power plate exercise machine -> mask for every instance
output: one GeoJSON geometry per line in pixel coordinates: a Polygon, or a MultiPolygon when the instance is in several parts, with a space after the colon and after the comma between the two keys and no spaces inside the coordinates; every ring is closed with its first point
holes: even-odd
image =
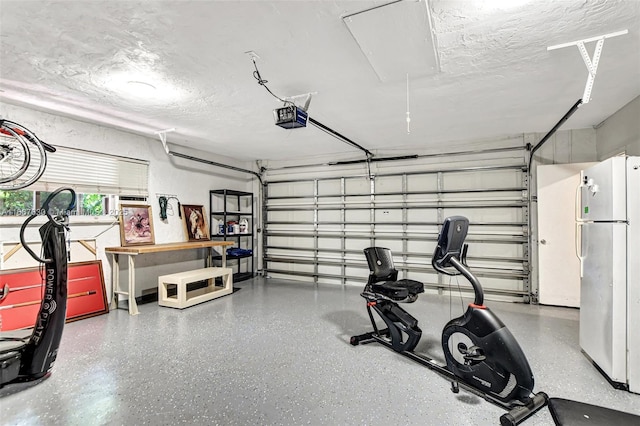
{"type": "Polygon", "coordinates": [[[41,274],[43,278],[43,297],[33,330],[19,330],[0,333],[0,387],[13,382],[37,380],[47,375],[53,366],[58,350],[65,322],[67,302],[68,222],[69,211],[75,209],[76,193],[71,188],[60,188],[49,195],[40,211],[47,216],[48,220],[39,230],[42,243],[42,259],[26,243],[24,234],[29,223],[38,216],[38,212],[28,217],[22,225],[20,231],[20,241],[27,252],[36,260],[41,263],[41,274]],[[54,198],[59,206],[62,192],[68,192],[70,197],[66,209],[54,215],[52,204],[54,198]]]}
{"type": "Polygon", "coordinates": [[[533,393],[534,381],[532,371],[522,350],[512,334],[494,313],[483,302],[483,290],[479,281],[466,265],[466,254],[468,246],[464,243],[469,223],[466,217],[455,216],[445,219],[432,260],[432,265],[438,272],[450,275],[463,275],[473,287],[475,298],[463,315],[448,322],[442,331],[442,344],[446,365],[441,365],[429,357],[413,352],[420,339],[422,332],[416,319],[398,305],[399,302],[410,303],[417,300],[419,293],[424,293],[424,284],[413,280],[397,280],[398,273],[394,266],[390,249],[372,247],[364,250],[371,273],[362,295],[367,303],[367,310],[374,330],[361,335],[351,337],[350,344],[355,345],[377,342],[437,372],[451,381],[453,393],[458,393],[460,387],[508,410],[500,419],[502,425],[517,425],[545,406],[549,398],[544,392],[533,393]],[[384,321],[386,328],[379,329],[374,318],[373,311],[384,321]]]}

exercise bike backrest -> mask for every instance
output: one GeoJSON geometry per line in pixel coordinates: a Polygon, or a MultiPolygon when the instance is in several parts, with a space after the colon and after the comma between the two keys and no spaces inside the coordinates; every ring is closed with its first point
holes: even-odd
{"type": "Polygon", "coordinates": [[[371,272],[368,279],[368,285],[383,281],[397,281],[398,272],[394,266],[391,250],[379,247],[369,247],[364,250],[368,265],[371,272]]]}

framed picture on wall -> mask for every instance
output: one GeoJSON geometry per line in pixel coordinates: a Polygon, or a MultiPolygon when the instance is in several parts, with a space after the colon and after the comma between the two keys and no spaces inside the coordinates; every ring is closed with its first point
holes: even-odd
{"type": "Polygon", "coordinates": [[[122,246],[143,245],[155,244],[154,236],[151,206],[147,205],[125,204],[120,204],[120,234],[122,246]]]}
{"type": "Polygon", "coordinates": [[[189,241],[198,241],[209,240],[209,233],[203,205],[189,205],[181,204],[182,212],[183,222],[188,242],[189,241]]]}

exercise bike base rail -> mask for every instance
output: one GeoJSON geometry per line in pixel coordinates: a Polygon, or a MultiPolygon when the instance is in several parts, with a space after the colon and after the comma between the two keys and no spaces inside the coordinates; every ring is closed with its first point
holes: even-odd
{"type": "Polygon", "coordinates": [[[482,390],[474,387],[467,383],[458,380],[458,377],[449,370],[443,365],[431,358],[427,356],[408,351],[396,351],[393,347],[391,343],[382,336],[388,333],[388,329],[379,330],[379,335],[374,332],[365,333],[358,336],[352,336],[349,343],[354,346],[374,343],[378,343],[426,367],[451,381],[452,385],[452,392],[457,393],[458,386],[466,391],[484,399],[489,402],[510,411],[500,417],[501,426],[509,426],[518,425],[547,405],[549,398],[547,394],[543,392],[535,393],[526,404],[520,404],[516,401],[509,403],[504,403],[497,399],[492,397],[482,390]]]}

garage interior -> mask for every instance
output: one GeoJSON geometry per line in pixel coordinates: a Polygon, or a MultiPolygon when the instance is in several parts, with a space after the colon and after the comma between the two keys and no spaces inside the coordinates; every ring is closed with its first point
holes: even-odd
{"type": "MultiPolygon", "coordinates": [[[[20,226],[47,194],[59,187],[74,188],[80,207],[69,217],[71,263],[99,265],[98,296],[105,308],[67,321],[51,376],[42,381],[6,385],[0,389],[1,424],[416,424],[445,425],[498,424],[505,410],[469,392],[451,393],[449,380],[378,345],[350,346],[349,339],[371,327],[361,292],[371,272],[362,250],[373,246],[390,248],[400,278],[422,282],[426,293],[403,307],[418,319],[424,335],[415,350],[443,363],[440,328],[464,311],[475,295],[465,279],[436,273],[431,262],[444,219],[455,215],[469,218],[468,265],[483,285],[485,301],[514,334],[534,371],[535,391],[640,416],[640,342],[632,330],[640,315],[640,277],[632,259],[637,239],[630,233],[621,258],[626,256],[624,289],[610,285],[617,311],[596,313],[586,327],[585,277],[606,282],[608,276],[596,277],[587,259],[584,212],[578,196],[589,191],[593,197],[607,192],[580,173],[608,161],[635,161],[640,155],[640,2],[633,0],[176,1],[0,1],[0,119],[22,125],[57,151],[47,154],[43,173],[23,188],[20,179],[0,183],[0,278],[39,266],[20,247],[20,226]],[[225,269],[210,282],[221,282],[226,292],[181,305],[162,291],[162,279],[202,268],[225,269]],[[623,361],[626,381],[612,380],[591,358],[588,340],[600,341],[597,314],[622,323],[625,344],[612,353],[623,361]],[[136,241],[127,240],[124,208],[148,210],[151,233],[136,241]],[[195,233],[189,213],[202,212],[204,235],[195,233]],[[180,242],[188,245],[176,250],[153,250],[180,242]],[[230,244],[196,246],[201,241],[230,244]],[[296,112],[293,122],[281,113],[296,112]]],[[[0,300],[0,332],[11,331],[17,307],[0,300]]],[[[548,425],[557,422],[546,407],[525,420],[528,425],[548,425]]],[[[36,225],[26,229],[27,241],[41,241],[36,225]]],[[[186,285],[187,293],[207,292],[186,285]]],[[[636,185],[628,199],[640,196],[636,185]]]]}

